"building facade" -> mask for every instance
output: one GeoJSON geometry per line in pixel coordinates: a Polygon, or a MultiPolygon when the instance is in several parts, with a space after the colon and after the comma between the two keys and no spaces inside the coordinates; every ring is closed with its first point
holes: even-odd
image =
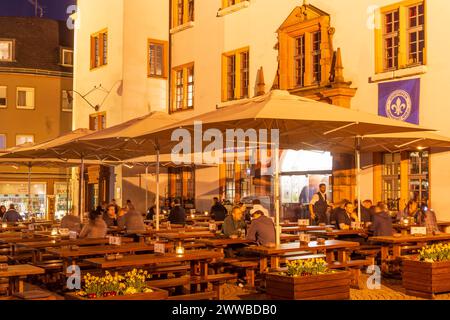
{"type": "MultiPolygon", "coordinates": [[[[394,103],[391,117],[416,123],[428,128],[440,130],[443,135],[450,135],[446,121],[450,112],[444,103],[449,84],[442,80],[448,69],[446,54],[449,44],[438,39],[450,9],[446,1],[414,0],[365,0],[351,1],[309,0],[250,1],[228,0],[117,1],[112,5],[102,1],[80,1],[79,8],[80,21],[77,39],[75,76],[86,91],[101,82],[106,89],[120,81],[120,90],[109,97],[106,125],[112,125],[152,110],[149,106],[165,110],[177,118],[185,118],[224,107],[233,102],[250,98],[273,89],[287,90],[294,94],[358,110],[382,115],[387,112],[385,96],[394,103]],[[108,65],[91,70],[93,55],[96,62],[97,44],[95,34],[108,29],[108,65]],[[103,6],[109,7],[104,18],[97,9],[103,6]],[[401,91],[408,93],[409,98],[394,95],[401,91]]],[[[428,203],[444,219],[448,202],[445,192],[450,154],[437,150],[409,150],[398,153],[363,154],[363,198],[387,202],[394,211],[412,198],[428,203]]],[[[251,195],[268,196],[272,194],[271,178],[261,174],[261,168],[235,165],[226,165],[219,168],[175,169],[169,172],[165,192],[165,197],[195,198],[197,208],[206,209],[212,196],[220,196],[232,201],[251,195]],[[186,179],[195,181],[194,186],[186,183],[186,179]]],[[[333,154],[331,159],[324,153],[321,167],[309,166],[284,172],[286,198],[293,203],[307,185],[305,202],[319,182],[326,181],[330,186],[334,202],[343,198],[354,199],[355,179],[353,156],[333,154]]],[[[90,108],[76,104],[74,122],[75,127],[87,126],[90,108]]],[[[285,155],[285,161],[311,163],[315,156],[306,154],[285,155]]],[[[116,182],[126,181],[116,173],[116,182]]],[[[115,190],[125,193],[125,186],[115,190]]],[[[289,162],[282,167],[293,167],[289,162]]]]}
{"type": "MultiPolygon", "coordinates": [[[[0,17],[0,150],[31,142],[37,143],[52,139],[71,130],[72,116],[73,45],[73,31],[68,30],[64,23],[53,20],[33,18],[0,17]]],[[[31,169],[32,204],[34,213],[57,215],[65,214],[69,205],[68,192],[68,172],[64,169],[35,167],[31,169]]],[[[28,212],[28,167],[21,165],[13,166],[0,166],[0,201],[2,205],[16,204],[21,212],[28,212]]]]}

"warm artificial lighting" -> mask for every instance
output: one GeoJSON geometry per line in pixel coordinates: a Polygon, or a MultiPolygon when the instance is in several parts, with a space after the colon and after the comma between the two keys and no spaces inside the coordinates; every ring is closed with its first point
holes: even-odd
{"type": "Polygon", "coordinates": [[[57,228],[53,228],[51,232],[51,236],[57,236],[58,234],[58,229],[57,228]]]}
{"type": "Polygon", "coordinates": [[[209,212],[207,211],[206,210],[204,214],[206,215],[204,216],[209,216],[209,212]]]}
{"type": "Polygon", "coordinates": [[[185,251],[185,248],[181,246],[178,246],[176,249],[176,254],[179,255],[184,255],[185,251]]]}
{"type": "Polygon", "coordinates": [[[403,222],[406,226],[407,225],[409,224],[409,219],[404,219],[403,222]]]}
{"type": "Polygon", "coordinates": [[[421,151],[425,149],[424,147],[417,147],[418,150],[421,151]]]}
{"type": "Polygon", "coordinates": [[[193,214],[191,214],[191,218],[194,219],[195,217],[195,215],[193,214]]]}
{"type": "Polygon", "coordinates": [[[1,227],[2,225],[2,228],[7,228],[8,227],[7,223],[2,223],[1,227]]]}

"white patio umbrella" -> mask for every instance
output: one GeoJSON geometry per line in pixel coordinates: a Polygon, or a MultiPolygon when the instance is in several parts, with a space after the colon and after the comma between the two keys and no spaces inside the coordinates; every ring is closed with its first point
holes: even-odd
{"type": "MultiPolygon", "coordinates": [[[[95,148],[98,152],[113,155],[118,160],[125,160],[148,155],[156,155],[156,209],[157,213],[156,218],[156,227],[159,231],[160,187],[160,157],[161,153],[170,153],[170,141],[161,141],[158,137],[142,138],[136,138],[140,133],[150,131],[156,131],[167,126],[177,123],[179,120],[174,117],[163,112],[153,112],[148,115],[138,118],[129,121],[82,138],[79,142],[80,146],[85,146],[89,148],[95,148]]],[[[146,171],[148,174],[148,167],[146,171]]]]}
{"type": "MultiPolygon", "coordinates": [[[[277,243],[279,245],[281,232],[280,223],[279,157],[279,148],[288,149],[314,149],[313,143],[339,137],[345,137],[353,139],[358,147],[361,138],[367,135],[386,133],[395,133],[428,130],[421,127],[358,111],[315,101],[297,96],[291,95],[286,91],[275,90],[262,96],[235,103],[224,108],[176,123],[161,130],[142,132],[133,138],[140,139],[159,139],[165,141],[171,141],[171,136],[174,130],[183,128],[195,133],[197,124],[201,124],[201,130],[216,129],[223,133],[228,129],[241,129],[245,130],[252,129],[280,129],[280,141],[275,147],[275,200],[277,243]]],[[[358,191],[359,187],[360,166],[359,161],[360,150],[356,147],[356,156],[358,171],[358,191]]],[[[170,147],[173,143],[166,142],[170,147]]]]}

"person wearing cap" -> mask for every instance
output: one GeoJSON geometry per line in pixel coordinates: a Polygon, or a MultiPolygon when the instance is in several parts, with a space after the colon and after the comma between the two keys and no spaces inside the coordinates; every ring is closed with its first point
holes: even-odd
{"type": "Polygon", "coordinates": [[[255,242],[259,245],[266,246],[271,246],[275,245],[276,240],[276,236],[274,223],[272,219],[268,217],[268,210],[261,206],[255,205],[251,211],[252,221],[247,234],[247,240],[255,242]]]}

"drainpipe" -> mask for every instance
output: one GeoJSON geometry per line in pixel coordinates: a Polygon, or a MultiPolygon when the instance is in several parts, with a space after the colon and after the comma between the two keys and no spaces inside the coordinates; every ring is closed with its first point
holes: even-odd
{"type": "Polygon", "coordinates": [[[169,32],[168,51],[169,49],[168,57],[169,61],[168,62],[168,102],[167,106],[169,115],[171,113],[170,106],[171,105],[172,89],[171,85],[172,81],[172,35],[170,32],[172,24],[171,24],[173,16],[173,1],[169,0],[169,23],[168,27],[169,32]]]}

